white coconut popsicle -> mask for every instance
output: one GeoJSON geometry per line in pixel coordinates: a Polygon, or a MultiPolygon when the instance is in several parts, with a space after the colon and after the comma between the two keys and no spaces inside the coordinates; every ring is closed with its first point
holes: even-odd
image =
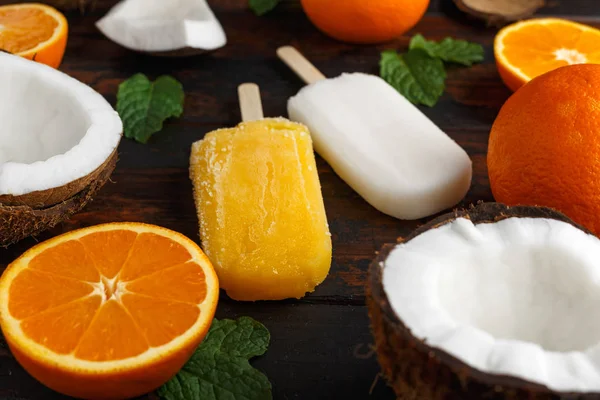
{"type": "Polygon", "coordinates": [[[417,219],[431,215],[455,205],[464,197],[470,186],[472,174],[472,163],[466,152],[411,103],[381,78],[363,73],[343,74],[337,78],[327,79],[293,47],[283,47],[277,50],[279,57],[299,75],[308,85],[288,101],[288,111],[290,119],[305,124],[311,132],[315,149],[331,166],[340,177],[370,204],[381,212],[400,219],[417,219]]]}

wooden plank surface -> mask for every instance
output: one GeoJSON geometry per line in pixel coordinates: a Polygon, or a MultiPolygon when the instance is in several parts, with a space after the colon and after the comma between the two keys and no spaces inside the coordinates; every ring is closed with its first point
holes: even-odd
{"type": "MultiPolygon", "coordinates": [[[[322,35],[310,24],[296,1],[285,1],[274,13],[257,18],[246,7],[247,0],[214,0],[210,3],[228,34],[228,45],[212,53],[183,59],[155,58],[130,52],[104,38],[93,25],[116,1],[102,0],[94,11],[84,16],[74,13],[68,15],[71,32],[62,70],[96,89],[114,105],[118,84],[136,72],[143,72],[153,79],[162,74],[171,74],[183,83],[186,93],[185,113],[182,118],[169,123],[144,146],[124,138],[119,148],[120,159],[112,179],[88,207],[69,221],[36,238],[41,241],[62,232],[103,222],[124,221],[141,221],[165,226],[198,240],[198,229],[187,168],[190,145],[210,130],[237,124],[240,118],[236,88],[241,82],[252,81],[260,85],[265,114],[271,116],[286,115],[286,100],[303,86],[302,82],[276,58],[275,48],[290,43],[304,52],[327,77],[349,71],[378,73],[379,51],[389,48],[405,49],[411,35],[418,32],[431,39],[453,36],[482,43],[486,49],[485,63],[468,68],[449,68],[446,93],[434,108],[423,108],[424,112],[467,151],[474,163],[473,185],[462,204],[492,200],[485,162],[488,133],[497,111],[510,94],[501,82],[493,62],[492,42],[496,30],[465,18],[448,0],[432,1],[428,14],[409,34],[391,43],[375,46],[355,46],[336,42],[322,35]]],[[[399,221],[377,212],[340,180],[323,160],[317,157],[324,198],[333,238],[334,254],[330,276],[315,292],[298,301],[238,303],[223,296],[216,316],[229,319],[247,314],[263,322],[272,332],[272,344],[266,355],[253,363],[272,380],[275,399],[393,399],[393,394],[381,380],[375,382],[379,369],[369,346],[372,342],[366,313],[364,285],[368,263],[382,245],[408,233],[423,221],[399,221]]],[[[0,399],[49,400],[66,398],[43,387],[21,369],[5,346],[0,342],[0,399]]],[[[540,12],[545,15],[563,15],[600,26],[600,4],[595,0],[563,0],[540,12]]],[[[27,239],[9,248],[0,250],[0,269],[4,267],[37,241],[27,239]]]]}

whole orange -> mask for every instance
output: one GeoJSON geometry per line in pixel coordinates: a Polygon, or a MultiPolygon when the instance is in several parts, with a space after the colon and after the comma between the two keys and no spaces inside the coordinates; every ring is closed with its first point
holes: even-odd
{"type": "Polygon", "coordinates": [[[364,44],[385,42],[400,36],[407,31],[414,27],[423,16],[429,4],[429,0],[301,0],[305,12],[314,25],[326,34],[338,40],[354,43],[364,44]]]}
{"type": "Polygon", "coordinates": [[[489,140],[487,162],[491,188],[496,201],[512,205],[535,205],[551,207],[564,213],[596,234],[600,234],[600,65],[583,64],[562,67],[539,76],[517,90],[502,107],[493,125],[489,140]]]}

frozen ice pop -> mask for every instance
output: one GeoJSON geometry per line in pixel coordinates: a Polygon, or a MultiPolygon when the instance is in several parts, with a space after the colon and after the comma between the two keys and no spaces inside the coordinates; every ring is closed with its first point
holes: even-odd
{"type": "Polygon", "coordinates": [[[400,219],[417,219],[431,215],[455,205],[464,197],[470,186],[472,173],[472,163],[466,152],[418,109],[382,79],[376,76],[360,73],[345,74],[328,80],[294,48],[287,46],[278,50],[278,54],[308,85],[288,101],[288,111],[290,119],[305,124],[311,132],[315,149],[331,166],[337,174],[372,206],[384,213],[400,219]]]}
{"type": "Polygon", "coordinates": [[[231,298],[238,300],[274,300],[303,297],[325,279],[330,268],[332,247],[310,134],[305,126],[282,118],[263,118],[259,92],[257,85],[248,84],[240,86],[240,103],[244,122],[233,128],[216,130],[207,134],[205,138],[193,144],[190,161],[190,175],[194,188],[194,195],[200,223],[200,234],[204,250],[215,267],[222,287],[231,298]]]}

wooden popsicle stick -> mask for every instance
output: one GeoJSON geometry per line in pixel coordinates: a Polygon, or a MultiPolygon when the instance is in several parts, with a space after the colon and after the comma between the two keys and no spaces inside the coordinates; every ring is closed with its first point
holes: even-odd
{"type": "Polygon", "coordinates": [[[238,88],[238,93],[241,113],[243,122],[258,120],[264,117],[259,87],[253,83],[243,83],[238,88]]]}
{"type": "Polygon", "coordinates": [[[291,46],[284,46],[277,49],[277,56],[285,63],[308,85],[327,78],[322,73],[295,48],[291,46]]]}

